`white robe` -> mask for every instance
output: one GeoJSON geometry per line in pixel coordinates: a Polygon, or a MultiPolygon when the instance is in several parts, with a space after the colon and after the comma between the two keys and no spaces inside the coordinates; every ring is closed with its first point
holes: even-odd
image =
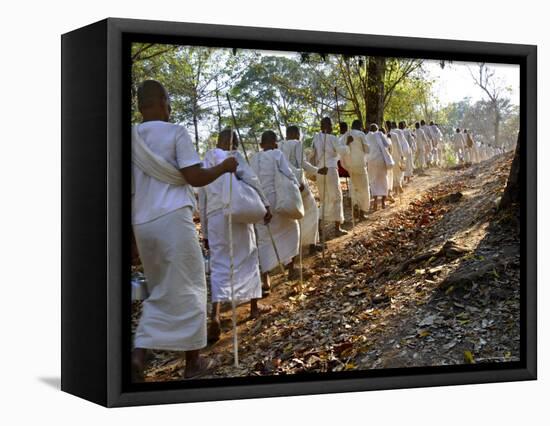
{"type": "Polygon", "coordinates": [[[403,182],[404,172],[404,157],[400,138],[399,133],[397,129],[392,129],[390,133],[390,137],[392,142],[392,157],[394,158],[395,164],[393,170],[393,191],[401,191],[403,182]]]}
{"type": "MultiPolygon", "coordinates": [[[[212,298],[212,302],[222,302],[231,301],[229,234],[229,221],[223,210],[222,195],[224,187],[223,179],[219,178],[199,191],[199,206],[204,238],[208,239],[210,250],[210,275],[212,298]]],[[[235,298],[239,303],[259,298],[262,296],[257,244],[253,225],[233,222],[232,226],[233,248],[233,262],[234,266],[233,279],[235,298]]],[[[240,154],[235,152],[234,156],[238,159],[239,165],[236,174],[241,180],[255,188],[261,196],[261,189],[259,180],[240,154]]],[[[220,163],[228,156],[229,152],[216,148],[207,152],[204,159],[204,167],[212,167],[220,163]]],[[[264,205],[268,206],[269,202],[264,198],[264,205]]]]}
{"type": "Polygon", "coordinates": [[[321,204],[320,208],[321,220],[344,223],[343,198],[337,167],[337,162],[340,157],[340,153],[344,151],[335,136],[331,134],[325,134],[320,132],[315,135],[312,142],[313,148],[313,159],[312,163],[319,168],[327,167],[328,171],[326,176],[322,175],[317,175],[317,184],[321,204]]]}
{"type": "Polygon", "coordinates": [[[454,151],[456,156],[457,162],[460,163],[464,161],[464,150],[465,152],[464,140],[461,133],[457,131],[453,136],[452,142],[454,151]]]}
{"type": "Polygon", "coordinates": [[[416,147],[414,139],[412,132],[408,129],[403,129],[402,133],[409,147],[409,151],[405,154],[406,160],[406,165],[405,176],[412,177],[414,173],[414,158],[416,147]]]}
{"type": "Polygon", "coordinates": [[[305,175],[312,175],[316,177],[318,169],[307,161],[303,153],[303,149],[302,142],[295,140],[285,140],[279,142],[279,149],[283,152],[297,179],[304,185],[304,189],[301,193],[302,199],[304,206],[304,217],[300,221],[300,227],[302,234],[301,241],[303,247],[319,243],[319,238],[318,224],[319,214],[317,204],[311,191],[309,183],[305,175]]]}
{"type": "Polygon", "coordinates": [[[350,190],[353,205],[357,205],[362,210],[367,212],[370,208],[370,193],[369,180],[367,168],[367,155],[369,151],[369,147],[366,139],[366,135],[360,130],[352,129],[344,135],[344,140],[347,140],[347,136],[352,136],[353,140],[350,144],[345,146],[346,151],[345,154],[347,169],[350,176],[350,190]]]}
{"type": "Polygon", "coordinates": [[[371,193],[373,197],[382,196],[387,196],[389,188],[388,167],[384,158],[386,154],[389,157],[388,149],[390,145],[385,135],[378,131],[376,132],[369,132],[366,136],[369,147],[368,160],[368,170],[371,193]]]}
{"type": "Polygon", "coordinates": [[[402,151],[403,158],[403,162],[402,167],[404,168],[403,173],[403,177],[411,177],[413,173],[412,156],[412,150],[406,137],[404,130],[400,129],[396,129],[396,130],[402,151]]]}
{"type": "MultiPolygon", "coordinates": [[[[281,173],[297,185],[300,186],[283,153],[279,149],[257,152],[251,160],[251,166],[259,178],[264,193],[272,206],[276,206],[276,173],[281,173]]],[[[276,246],[280,261],[284,264],[289,263],[299,252],[299,226],[297,220],[290,219],[272,211],[273,218],[268,226],[276,246]]],[[[268,272],[278,266],[278,260],[267,226],[260,224],[256,224],[258,239],[258,248],[261,272],[268,272]]]]}
{"type": "Polygon", "coordinates": [[[464,147],[464,161],[467,163],[471,164],[473,161],[473,147],[468,146],[468,142],[467,135],[466,133],[461,133],[463,139],[464,147]]]}
{"type": "Polygon", "coordinates": [[[424,135],[426,143],[426,151],[425,153],[426,163],[433,163],[434,161],[434,146],[432,133],[430,128],[428,125],[424,125],[420,127],[424,135]]]}
{"type": "Polygon", "coordinates": [[[430,132],[432,137],[434,162],[438,165],[440,165],[443,159],[443,137],[442,133],[438,127],[434,124],[429,126],[430,132]]]}
{"type": "Polygon", "coordinates": [[[206,308],[207,298],[204,262],[193,218],[193,207],[184,207],[143,224],[133,225],[134,233],[141,260],[146,274],[149,297],[144,301],[141,317],[136,331],[134,345],[138,348],[180,351],[198,350],[206,346],[206,308]]]}

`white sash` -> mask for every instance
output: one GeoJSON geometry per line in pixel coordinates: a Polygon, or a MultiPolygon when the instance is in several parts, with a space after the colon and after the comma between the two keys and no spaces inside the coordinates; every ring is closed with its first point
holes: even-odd
{"type": "Polygon", "coordinates": [[[132,162],[146,174],[162,182],[172,185],[186,185],[187,183],[180,171],[174,166],[161,157],[156,154],[149,149],[139,134],[137,124],[132,129],[132,162]]]}

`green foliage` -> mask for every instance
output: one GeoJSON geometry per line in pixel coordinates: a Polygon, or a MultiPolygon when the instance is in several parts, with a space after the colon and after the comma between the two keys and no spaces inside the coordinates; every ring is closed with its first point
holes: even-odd
{"type": "MultiPolygon", "coordinates": [[[[318,130],[321,117],[330,116],[335,124],[339,118],[349,123],[357,117],[364,122],[369,99],[369,56],[322,55],[311,53],[297,53],[293,55],[272,54],[248,50],[136,43],[132,45],[132,93],[134,97],[139,83],[146,79],[156,79],[165,86],[171,97],[172,120],[187,126],[195,140],[197,150],[201,152],[212,146],[220,129],[234,124],[226,97],[230,97],[241,134],[248,146],[255,147],[262,131],[271,129],[283,138],[285,127],[291,124],[300,126],[306,142],[311,140],[311,135],[318,130]]],[[[437,121],[445,135],[451,135],[454,127],[467,127],[482,139],[489,139],[495,111],[488,102],[481,101],[473,104],[468,98],[442,108],[432,93],[433,84],[423,67],[423,61],[418,59],[385,58],[380,76],[384,84],[383,93],[377,98],[384,109],[384,118],[395,121],[405,120],[412,123],[422,118],[437,121]]],[[[499,105],[502,121],[503,145],[515,143],[518,125],[518,111],[509,104],[509,99],[503,96],[499,105]]],[[[140,115],[133,103],[132,122],[139,122],[140,115]]]]}

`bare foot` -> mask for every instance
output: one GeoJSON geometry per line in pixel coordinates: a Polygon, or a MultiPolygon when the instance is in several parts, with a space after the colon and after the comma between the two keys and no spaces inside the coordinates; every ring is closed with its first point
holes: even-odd
{"type": "Polygon", "coordinates": [[[265,314],[269,313],[272,309],[270,305],[263,305],[257,304],[256,307],[251,308],[250,317],[250,319],[256,319],[265,314]]]}
{"type": "Polygon", "coordinates": [[[199,378],[205,375],[213,370],[217,366],[214,360],[210,359],[206,359],[202,357],[199,357],[196,365],[188,366],[187,364],[185,368],[184,379],[194,379],[199,378]]]}
{"type": "Polygon", "coordinates": [[[146,350],[142,348],[136,348],[132,351],[131,362],[131,369],[132,381],[135,383],[139,383],[144,381],[144,371],[146,359],[146,350]]]}
{"type": "Polygon", "coordinates": [[[212,320],[208,329],[207,338],[208,343],[211,344],[216,342],[220,339],[221,329],[220,323],[219,320],[212,320]]]}
{"type": "Polygon", "coordinates": [[[347,233],[349,232],[341,228],[337,228],[335,231],[336,236],[341,236],[349,234],[347,233]]]}

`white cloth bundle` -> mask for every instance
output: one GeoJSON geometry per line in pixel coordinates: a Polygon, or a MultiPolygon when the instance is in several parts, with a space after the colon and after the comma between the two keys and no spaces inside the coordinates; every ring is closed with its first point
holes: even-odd
{"type": "Polygon", "coordinates": [[[232,215],[232,221],[239,223],[252,224],[260,222],[266,216],[267,211],[259,195],[255,189],[243,181],[236,178],[233,173],[224,175],[224,188],[222,196],[222,201],[224,205],[224,212],[225,216],[232,215]]]}
{"type": "Polygon", "coordinates": [[[375,133],[375,139],[376,145],[380,151],[381,153],[387,168],[390,169],[391,167],[392,169],[395,164],[395,162],[392,156],[388,151],[385,144],[384,145],[384,140],[385,136],[380,132],[376,132],[378,133],[375,133]]]}
{"type": "Polygon", "coordinates": [[[305,213],[302,197],[299,190],[294,181],[291,180],[277,169],[275,172],[275,183],[276,199],[275,212],[290,219],[299,220],[303,218],[305,213]]]}

